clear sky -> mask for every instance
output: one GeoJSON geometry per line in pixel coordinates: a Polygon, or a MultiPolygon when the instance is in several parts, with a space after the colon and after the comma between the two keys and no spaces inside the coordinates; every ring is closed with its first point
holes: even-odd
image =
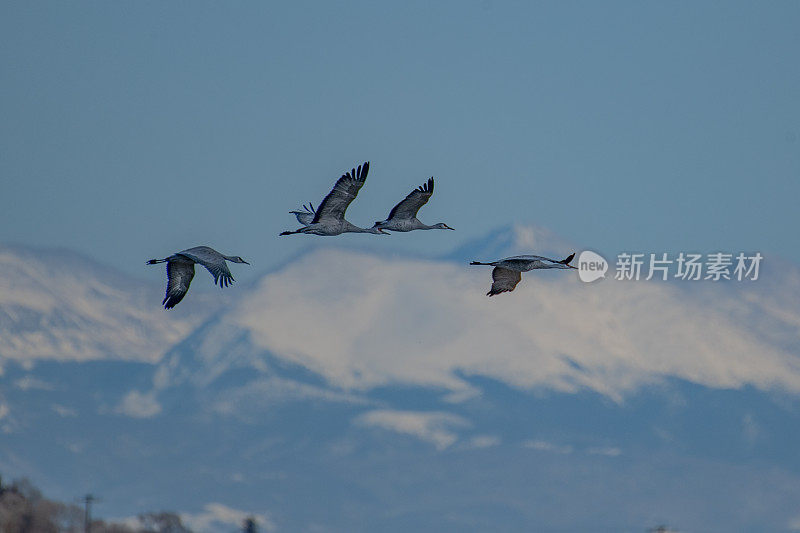
{"type": "Polygon", "coordinates": [[[258,267],[240,275],[251,276],[282,261],[318,237],[277,237],[279,231],[298,227],[288,211],[310,201],[318,203],[343,171],[370,159],[370,177],[347,217],[357,225],[370,225],[428,176],[436,176],[436,193],[419,217],[429,223],[444,221],[459,231],[382,236],[344,235],[339,242],[364,243],[434,254],[509,222],[531,222],[546,226],[577,244],[607,251],[758,250],[800,261],[797,202],[800,187],[800,2],[497,2],[485,0],[448,2],[3,2],[0,6],[0,242],[74,248],[145,277],[144,260],[199,244],[209,244],[226,253],[241,255],[258,267]]]}

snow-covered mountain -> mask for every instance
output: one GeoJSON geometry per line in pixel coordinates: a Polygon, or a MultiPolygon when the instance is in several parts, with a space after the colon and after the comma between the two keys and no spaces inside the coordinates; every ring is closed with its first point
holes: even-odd
{"type": "MultiPolygon", "coordinates": [[[[213,309],[213,303],[197,306],[191,310],[177,312],[167,320],[158,311],[164,289],[154,284],[145,284],[68,250],[46,250],[6,246],[0,248],[0,269],[5,273],[0,279],[0,360],[32,361],[50,359],[77,361],[115,359],[156,362],[170,346],[184,337],[213,309]]],[[[201,302],[206,299],[201,295],[197,295],[201,302]]]]}
{"type": "Polygon", "coordinates": [[[192,379],[204,386],[228,368],[249,367],[257,371],[265,364],[263,354],[309,370],[331,386],[352,392],[394,385],[431,387],[454,399],[480,394],[464,377],[477,376],[493,379],[523,390],[542,388],[568,392],[591,389],[616,401],[646,385],[673,377],[713,388],[740,388],[746,386],[800,392],[800,297],[800,288],[798,268],[785,265],[783,271],[766,268],[761,281],[696,285],[660,282],[617,282],[612,279],[593,284],[580,283],[574,271],[527,272],[515,293],[489,299],[484,294],[491,281],[491,268],[466,266],[466,257],[497,257],[541,247],[559,256],[575,250],[536,228],[514,227],[496,236],[500,244],[477,243],[478,252],[458,251],[459,262],[384,257],[366,252],[328,248],[313,250],[278,271],[264,276],[223,314],[203,326],[168,355],[159,372],[158,387],[168,386],[172,368],[183,374],[194,367],[199,369],[192,379]]]}
{"type": "MultiPolygon", "coordinates": [[[[566,531],[642,531],[664,521],[686,531],[792,531],[800,527],[800,463],[795,452],[800,440],[800,269],[767,257],[759,281],[746,283],[580,282],[573,271],[526,273],[515,292],[489,299],[490,268],[467,266],[469,259],[488,259],[532,251],[561,256],[580,249],[537,227],[517,226],[498,230],[439,258],[425,259],[326,246],[313,249],[222,300],[197,292],[182,315],[158,308],[162,287],[147,287],[79,258],[55,262],[47,252],[3,249],[17,269],[7,286],[27,286],[33,307],[49,318],[53,308],[69,319],[65,334],[54,322],[4,319],[3,347],[51,333],[84,339],[86,346],[107,346],[118,323],[140,319],[142,332],[114,350],[95,348],[95,361],[59,356],[55,340],[37,359],[7,359],[0,402],[0,472],[7,476],[28,475],[49,494],[67,499],[88,491],[103,495],[102,515],[116,516],[163,508],[179,509],[208,531],[234,528],[232,518],[255,512],[268,530],[373,531],[566,531]],[[101,328],[80,312],[105,305],[101,328]],[[201,303],[214,311],[206,315],[189,315],[201,303]]],[[[0,310],[25,300],[0,293],[0,310]]]]}

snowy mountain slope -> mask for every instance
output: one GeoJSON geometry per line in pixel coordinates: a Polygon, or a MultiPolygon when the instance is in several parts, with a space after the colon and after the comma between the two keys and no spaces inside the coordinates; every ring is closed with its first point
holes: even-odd
{"type": "MultiPolygon", "coordinates": [[[[675,378],[714,388],[753,388],[800,392],[800,357],[797,332],[800,321],[800,300],[786,295],[793,290],[798,298],[797,267],[775,270],[766,268],[757,282],[691,284],[605,281],[583,285],[573,271],[528,272],[515,292],[490,299],[484,295],[491,278],[490,269],[451,262],[397,258],[347,250],[321,249],[306,254],[284,268],[262,278],[223,315],[192,334],[203,342],[181,352],[195,359],[193,363],[168,358],[169,363],[184,370],[193,366],[218,373],[235,362],[258,369],[260,353],[309,370],[333,387],[349,391],[366,391],[380,386],[402,385],[431,387],[458,399],[479,393],[464,377],[481,375],[524,390],[542,388],[570,392],[589,389],[619,401],[627,394],[664,379],[675,378]]],[[[478,242],[479,251],[489,246],[497,256],[529,249],[513,235],[533,241],[538,230],[516,228],[496,246],[478,242]]],[[[483,257],[483,252],[470,253],[462,248],[457,254],[466,257],[483,257]]],[[[571,249],[550,239],[554,251],[571,249]]]]}
{"type": "MultiPolygon", "coordinates": [[[[99,516],[125,516],[163,507],[195,515],[212,503],[269,516],[277,531],[321,530],[334,531],[484,531],[499,522],[505,531],[587,530],[634,533],[664,522],[692,531],[790,531],[800,491],[800,467],[796,455],[800,410],[755,389],[721,390],[670,380],[630,395],[622,405],[590,392],[546,392],[534,394],[482,378],[466,378],[482,394],[454,404],[417,386],[380,387],[363,394],[334,394],[325,385],[301,387],[296,384],[304,378],[277,364],[262,373],[231,371],[200,387],[188,381],[162,393],[163,408],[155,417],[132,417],[114,408],[125,385],[152,372],[152,365],[119,361],[40,363],[31,372],[12,364],[7,373],[13,388],[7,396],[16,425],[3,435],[0,469],[6,476],[28,475],[49,492],[67,501],[90,490],[104,499],[96,510],[99,516]],[[31,386],[34,373],[48,388],[31,386]]],[[[220,524],[199,531],[220,531],[220,524]]]]}
{"type": "Polygon", "coordinates": [[[170,314],[166,321],[160,305],[164,287],[140,282],[77,254],[63,250],[45,250],[6,246],[0,248],[0,269],[5,273],[0,280],[0,359],[26,360],[30,361],[46,359],[73,360],[119,359],[155,362],[173,344],[190,332],[204,317],[215,309],[214,303],[201,294],[192,294],[195,305],[170,314]]]}

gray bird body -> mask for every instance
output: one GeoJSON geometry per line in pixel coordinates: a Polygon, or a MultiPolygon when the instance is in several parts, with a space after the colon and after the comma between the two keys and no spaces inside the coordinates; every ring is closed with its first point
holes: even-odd
{"type": "Polygon", "coordinates": [[[434,188],[434,178],[430,177],[426,183],[411,192],[399,203],[391,210],[389,215],[386,220],[376,222],[373,227],[391,231],[402,232],[407,232],[415,230],[446,229],[454,230],[445,223],[439,223],[432,225],[425,224],[417,218],[417,214],[421,207],[425,205],[433,194],[434,188]]]}
{"type": "Polygon", "coordinates": [[[521,273],[532,270],[545,269],[573,269],[577,268],[568,264],[576,254],[572,254],[563,260],[557,260],[535,255],[527,255],[515,256],[492,262],[482,262],[472,261],[470,265],[486,265],[495,267],[492,272],[493,284],[487,295],[492,296],[505,292],[513,291],[521,279],[521,273]]]}
{"type": "Polygon", "coordinates": [[[167,263],[167,271],[168,281],[165,298],[162,303],[166,309],[171,309],[181,301],[187,292],[195,272],[194,267],[195,263],[202,265],[210,272],[214,279],[214,283],[225,288],[235,281],[228,267],[226,261],[249,264],[238,256],[226,256],[207,246],[198,246],[178,252],[164,259],[150,259],[147,264],[167,263]]]}
{"type": "Polygon", "coordinates": [[[334,236],[346,233],[362,233],[385,234],[381,231],[373,231],[370,229],[358,227],[346,220],[335,220],[319,223],[310,223],[304,227],[294,231],[289,231],[281,233],[280,235],[287,235],[299,233],[310,234],[322,236],[334,236]]]}
{"type": "Polygon", "coordinates": [[[369,170],[369,161],[340,176],[331,192],[325,198],[315,211],[311,208],[304,211],[291,211],[304,226],[296,230],[283,232],[279,235],[288,235],[301,233],[325,236],[333,236],[345,233],[362,233],[387,234],[378,228],[361,228],[344,219],[346,210],[364,184],[369,170]],[[309,221],[309,216],[313,211],[313,218],[309,221]]]}

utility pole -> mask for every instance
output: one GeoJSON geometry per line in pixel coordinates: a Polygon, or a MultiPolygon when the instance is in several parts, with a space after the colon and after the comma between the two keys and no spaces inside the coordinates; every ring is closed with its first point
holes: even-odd
{"type": "Polygon", "coordinates": [[[97,498],[91,494],[86,494],[83,499],[85,506],[85,527],[84,529],[85,533],[91,533],[91,504],[93,501],[97,501],[97,498]]]}

